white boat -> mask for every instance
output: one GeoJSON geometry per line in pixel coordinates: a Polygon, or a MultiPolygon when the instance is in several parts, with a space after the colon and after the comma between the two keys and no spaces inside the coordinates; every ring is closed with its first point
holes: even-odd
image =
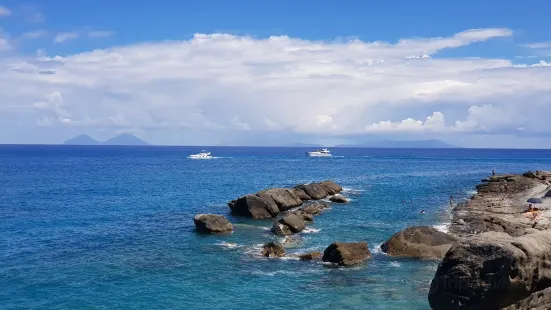
{"type": "Polygon", "coordinates": [[[194,159],[212,159],[211,152],[208,152],[204,150],[203,151],[197,154],[188,155],[190,156],[187,158],[194,159]]]}
{"type": "Polygon", "coordinates": [[[331,152],[326,148],[324,148],[319,150],[307,152],[307,155],[311,157],[330,157],[332,156],[331,152]]]}

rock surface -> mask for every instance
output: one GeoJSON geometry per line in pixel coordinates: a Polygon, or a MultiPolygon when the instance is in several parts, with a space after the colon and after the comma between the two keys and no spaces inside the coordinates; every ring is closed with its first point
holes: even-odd
{"type": "Polygon", "coordinates": [[[285,256],[285,250],[282,244],[275,242],[271,242],[264,244],[262,248],[261,255],[265,257],[281,257],[285,256]]]}
{"type": "Polygon", "coordinates": [[[336,264],[340,266],[349,266],[361,263],[371,257],[371,253],[370,253],[366,242],[349,243],[345,243],[335,242],[330,245],[324,252],[322,260],[325,262],[328,262],[336,264]]]}
{"type": "Polygon", "coordinates": [[[224,216],[212,214],[199,214],[194,217],[194,221],[197,231],[204,233],[231,233],[233,230],[233,225],[224,216]]]}
{"type": "Polygon", "coordinates": [[[305,229],[306,225],[305,221],[300,217],[293,213],[291,213],[286,215],[282,218],[274,223],[272,230],[273,232],[279,235],[287,235],[299,232],[305,229]]]}
{"type": "Polygon", "coordinates": [[[275,217],[281,212],[301,206],[303,201],[314,200],[319,200],[338,193],[343,190],[341,186],[331,181],[323,181],[323,182],[299,185],[292,189],[284,188],[273,188],[261,191],[255,194],[251,194],[243,196],[228,203],[231,210],[232,214],[240,216],[251,217],[257,219],[263,219],[275,217]]]}
{"type": "Polygon", "coordinates": [[[300,210],[304,213],[310,214],[313,215],[318,215],[322,213],[328,206],[323,204],[313,204],[305,206],[300,210]]]}
{"type": "Polygon", "coordinates": [[[551,286],[551,231],[543,231],[520,237],[513,237],[506,233],[490,232],[477,235],[455,244],[448,252],[440,264],[433,279],[428,297],[432,309],[500,309],[514,304],[529,297],[532,293],[551,286]]]}
{"type": "Polygon", "coordinates": [[[336,194],[331,196],[330,195],[329,199],[331,202],[340,203],[347,203],[348,201],[349,200],[342,195],[340,194],[336,194]]]}
{"type": "Polygon", "coordinates": [[[310,252],[312,253],[307,253],[298,255],[299,259],[304,261],[317,260],[321,259],[322,257],[322,256],[321,252],[310,252]]]}
{"type": "Polygon", "coordinates": [[[452,245],[457,240],[455,237],[439,231],[431,227],[421,226],[410,227],[393,235],[390,239],[381,245],[381,249],[390,256],[401,257],[439,259],[443,258],[452,245]]]}

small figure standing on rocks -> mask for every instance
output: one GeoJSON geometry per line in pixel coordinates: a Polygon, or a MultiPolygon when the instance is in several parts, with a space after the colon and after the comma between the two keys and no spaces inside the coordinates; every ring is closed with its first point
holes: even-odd
{"type": "Polygon", "coordinates": [[[494,168],[492,171],[492,175],[495,176],[496,174],[494,168]]]}
{"type": "Polygon", "coordinates": [[[453,208],[453,204],[454,204],[453,200],[453,196],[450,196],[450,208],[453,208]]]}

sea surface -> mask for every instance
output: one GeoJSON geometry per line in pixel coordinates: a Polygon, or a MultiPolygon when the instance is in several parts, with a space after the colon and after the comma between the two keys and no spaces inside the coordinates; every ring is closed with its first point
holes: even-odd
{"type": "Polygon", "coordinates": [[[202,149],[195,147],[154,147],[0,146],[0,309],[428,309],[427,292],[438,262],[429,260],[397,259],[382,254],[378,246],[397,231],[412,225],[429,225],[445,231],[449,218],[449,195],[460,201],[474,194],[475,185],[494,169],[498,172],[523,172],[529,170],[551,170],[551,150],[385,149],[333,148],[334,158],[306,158],[307,148],[211,147],[215,160],[190,160],[185,157],[202,149]],[[278,239],[269,232],[270,220],[257,221],[229,216],[227,202],[242,195],[271,187],[283,187],[327,179],[334,180],[343,186],[352,203],[334,206],[315,219],[315,223],[294,239],[294,246],[287,249],[289,254],[323,250],[334,241],[367,241],[373,257],[364,264],[350,268],[333,268],[318,262],[306,262],[289,259],[265,259],[258,256],[262,243],[278,239]],[[199,235],[195,232],[192,217],[198,213],[226,214],[235,226],[235,232],[229,236],[199,235]]]}

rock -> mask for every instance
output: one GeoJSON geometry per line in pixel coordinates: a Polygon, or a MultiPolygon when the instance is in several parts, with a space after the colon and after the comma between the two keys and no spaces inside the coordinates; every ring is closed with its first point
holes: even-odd
{"type": "Polygon", "coordinates": [[[321,252],[312,252],[310,253],[300,254],[298,255],[299,259],[304,261],[317,260],[321,259],[322,255],[321,252]]]}
{"type": "Polygon", "coordinates": [[[330,245],[324,252],[322,260],[325,262],[330,262],[336,264],[340,266],[348,266],[361,263],[371,257],[368,247],[366,242],[348,243],[343,243],[335,242],[330,245]]]}
{"type": "Polygon", "coordinates": [[[299,206],[302,204],[302,200],[296,195],[294,190],[283,188],[273,188],[271,189],[265,190],[258,193],[257,192],[257,196],[261,198],[270,204],[273,202],[277,207],[280,211],[285,211],[299,206]]]}
{"type": "Polygon", "coordinates": [[[347,203],[348,201],[349,200],[342,195],[340,194],[336,194],[331,196],[330,195],[329,199],[331,202],[340,203],[347,203]]]}
{"type": "Polygon", "coordinates": [[[307,193],[302,190],[296,189],[294,189],[294,192],[297,197],[303,201],[313,200],[312,199],[312,198],[306,194],[307,193]]]}
{"type": "Polygon", "coordinates": [[[231,210],[234,215],[245,216],[251,217],[257,219],[263,219],[275,217],[280,211],[275,203],[270,204],[261,198],[255,195],[247,195],[232,201],[228,204],[231,210]]]}
{"type": "Polygon", "coordinates": [[[304,220],[304,221],[308,223],[312,223],[314,220],[314,219],[313,215],[305,212],[301,210],[296,210],[298,211],[292,212],[296,215],[304,220]]]}
{"type": "Polygon", "coordinates": [[[329,195],[334,195],[341,192],[343,190],[341,186],[332,181],[324,181],[319,183],[325,190],[328,196],[329,195]]]}
{"type": "Polygon", "coordinates": [[[528,297],[520,301],[519,301],[512,305],[502,309],[503,310],[546,310],[551,309],[551,287],[533,293],[528,297]]]}
{"type": "Polygon", "coordinates": [[[308,196],[315,200],[323,199],[324,198],[328,196],[328,194],[325,187],[321,185],[318,183],[313,183],[309,184],[297,185],[296,189],[304,191],[308,196]]]}
{"type": "Polygon", "coordinates": [[[306,226],[305,221],[300,217],[293,213],[290,213],[285,216],[276,222],[273,227],[272,230],[275,234],[288,235],[291,233],[297,233],[303,230],[306,226]]]}
{"type": "Polygon", "coordinates": [[[457,239],[450,235],[439,231],[431,227],[420,226],[416,227],[410,227],[393,235],[390,239],[381,245],[381,249],[390,256],[401,257],[420,258],[439,259],[443,258],[451,246],[457,239]]]}
{"type": "Polygon", "coordinates": [[[310,214],[313,215],[318,215],[322,213],[324,209],[328,207],[327,205],[321,204],[313,204],[305,206],[300,210],[304,213],[310,214]]]}
{"type": "Polygon", "coordinates": [[[194,217],[194,221],[197,231],[204,233],[231,233],[233,230],[233,226],[224,216],[212,214],[199,214],[194,217]]]}
{"type": "Polygon", "coordinates": [[[453,245],[440,263],[433,279],[428,297],[431,309],[501,309],[515,304],[520,301],[532,302],[527,299],[534,292],[551,286],[551,231],[541,231],[518,237],[513,237],[505,233],[493,232],[488,232],[473,236],[453,245]]]}
{"type": "Polygon", "coordinates": [[[285,250],[282,244],[275,242],[271,242],[264,244],[261,253],[262,256],[267,257],[283,257],[285,254],[285,250]]]}

